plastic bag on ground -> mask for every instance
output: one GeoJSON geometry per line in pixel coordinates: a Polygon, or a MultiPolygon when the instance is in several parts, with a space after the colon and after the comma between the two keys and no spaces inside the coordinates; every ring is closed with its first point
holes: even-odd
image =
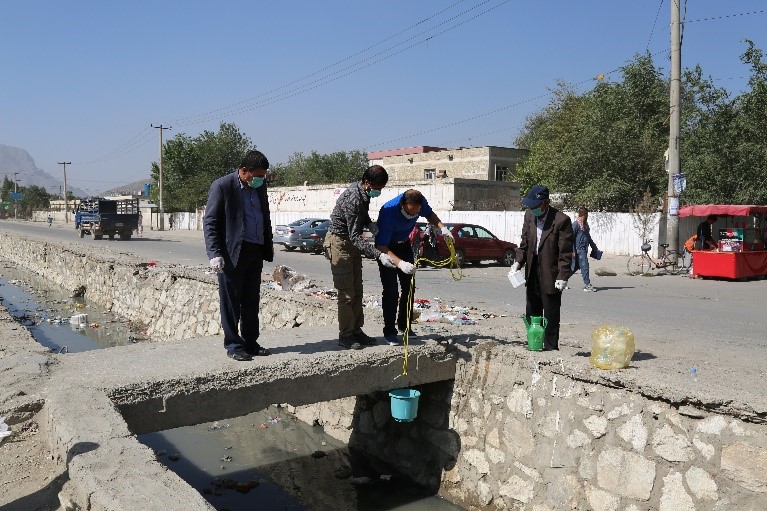
{"type": "Polygon", "coordinates": [[[602,324],[593,330],[592,335],[592,349],[589,361],[592,366],[602,369],[621,369],[629,366],[635,350],[635,344],[634,335],[630,330],[625,327],[607,324],[602,324]]]}

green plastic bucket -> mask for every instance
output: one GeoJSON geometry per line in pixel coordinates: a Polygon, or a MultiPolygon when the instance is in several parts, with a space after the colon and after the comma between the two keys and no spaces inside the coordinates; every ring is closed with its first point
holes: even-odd
{"type": "Polygon", "coordinates": [[[420,391],[413,389],[396,389],[390,391],[389,395],[391,399],[391,413],[393,418],[399,422],[410,422],[414,420],[417,415],[419,396],[420,398],[420,391]]]}

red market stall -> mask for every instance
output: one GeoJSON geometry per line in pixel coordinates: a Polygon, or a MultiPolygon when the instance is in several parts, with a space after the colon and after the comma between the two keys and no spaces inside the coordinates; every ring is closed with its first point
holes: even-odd
{"type": "MultiPolygon", "coordinates": [[[[719,239],[718,250],[693,250],[693,275],[703,277],[714,277],[732,279],[759,278],[767,277],[767,250],[765,250],[765,232],[761,222],[755,222],[753,227],[746,227],[745,223],[728,226],[719,230],[719,239]]],[[[753,216],[760,220],[762,215],[767,214],[767,206],[747,205],[695,205],[681,208],[679,212],[680,217],[694,216],[705,217],[712,215],[724,217],[740,217],[753,216]]]]}

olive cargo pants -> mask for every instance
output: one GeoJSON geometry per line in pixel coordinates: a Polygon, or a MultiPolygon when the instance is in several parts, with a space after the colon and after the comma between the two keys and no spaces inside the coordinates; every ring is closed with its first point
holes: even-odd
{"type": "Polygon", "coordinates": [[[363,303],[362,256],[360,252],[347,237],[337,235],[331,232],[327,232],[324,244],[325,249],[330,261],[334,285],[338,292],[338,307],[339,337],[346,337],[360,332],[364,324],[363,303]]]}

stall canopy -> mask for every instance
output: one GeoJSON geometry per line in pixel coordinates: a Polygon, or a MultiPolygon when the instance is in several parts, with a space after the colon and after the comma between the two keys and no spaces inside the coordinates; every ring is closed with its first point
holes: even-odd
{"type": "Polygon", "coordinates": [[[714,204],[712,205],[695,205],[682,207],[679,212],[680,217],[694,216],[701,217],[705,217],[710,215],[725,216],[751,216],[757,214],[767,214],[767,206],[751,205],[730,205],[714,204]]]}

